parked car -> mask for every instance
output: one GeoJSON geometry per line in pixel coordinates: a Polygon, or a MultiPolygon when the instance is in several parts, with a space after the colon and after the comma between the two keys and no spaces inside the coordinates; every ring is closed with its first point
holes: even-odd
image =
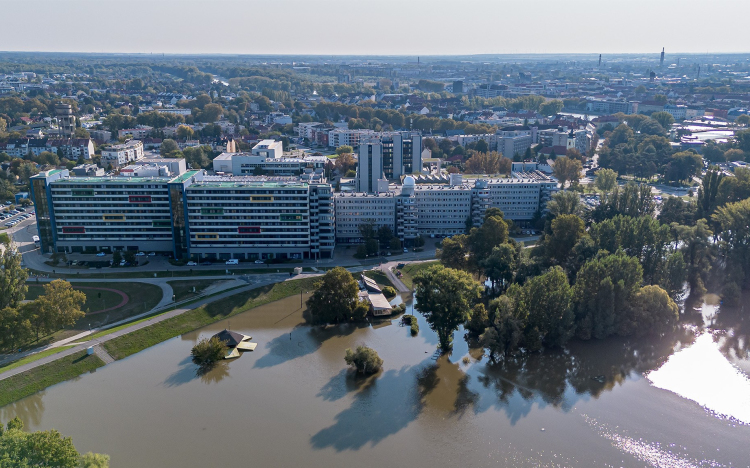
{"type": "Polygon", "coordinates": [[[104,252],[100,252],[95,255],[98,257],[104,257],[106,254],[104,252]]]}
{"type": "Polygon", "coordinates": [[[190,261],[185,265],[190,266],[197,266],[197,263],[194,261],[190,261]]]}
{"type": "Polygon", "coordinates": [[[256,259],[254,263],[257,264],[262,264],[266,263],[262,260],[258,259],[257,261],[256,259]]]}
{"type": "Polygon", "coordinates": [[[404,253],[408,253],[408,248],[404,248],[403,251],[404,253]]]}
{"type": "Polygon", "coordinates": [[[203,266],[208,266],[212,265],[212,262],[210,261],[204,261],[199,264],[203,266]]]}
{"type": "Polygon", "coordinates": [[[156,253],[155,252],[151,252],[147,255],[150,257],[156,256],[156,253]]]}
{"type": "Polygon", "coordinates": [[[138,256],[144,256],[147,255],[143,252],[139,252],[135,255],[138,256]]]}
{"type": "Polygon", "coordinates": [[[230,259],[225,262],[226,265],[237,265],[239,264],[239,260],[237,259],[230,259]]]}

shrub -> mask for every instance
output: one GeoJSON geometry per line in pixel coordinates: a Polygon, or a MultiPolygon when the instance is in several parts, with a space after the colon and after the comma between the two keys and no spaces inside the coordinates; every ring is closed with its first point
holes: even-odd
{"type": "Polygon", "coordinates": [[[391,298],[395,297],[397,293],[395,289],[391,286],[385,286],[382,290],[382,291],[386,298],[390,300],[391,298]]]}
{"type": "Polygon", "coordinates": [[[209,339],[202,339],[192,348],[191,353],[193,362],[203,368],[209,367],[224,358],[228,350],[228,348],[225,343],[216,337],[213,337],[209,339]]]}
{"type": "Polygon", "coordinates": [[[405,325],[409,325],[411,330],[411,334],[412,336],[416,336],[418,334],[419,330],[417,319],[414,315],[405,315],[402,317],[402,321],[405,325]]]}
{"type": "Polygon", "coordinates": [[[354,352],[350,348],[346,349],[345,360],[348,365],[355,367],[358,373],[369,374],[373,374],[379,371],[382,367],[383,361],[378,355],[376,351],[364,345],[359,345],[354,352]]]}

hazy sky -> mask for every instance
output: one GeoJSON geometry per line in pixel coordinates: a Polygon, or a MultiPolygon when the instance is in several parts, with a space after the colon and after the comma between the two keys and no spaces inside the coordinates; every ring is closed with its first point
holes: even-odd
{"type": "Polygon", "coordinates": [[[594,53],[659,52],[663,46],[670,52],[750,52],[746,21],[750,16],[750,0],[323,0],[9,0],[0,0],[0,10],[4,19],[0,33],[0,51],[62,51],[95,52],[273,54],[367,54],[418,55],[504,53],[594,53]]]}

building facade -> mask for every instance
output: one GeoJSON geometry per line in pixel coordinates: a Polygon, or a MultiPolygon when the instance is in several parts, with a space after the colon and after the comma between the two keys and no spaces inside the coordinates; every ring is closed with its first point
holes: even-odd
{"type": "Polygon", "coordinates": [[[128,163],[142,159],[144,157],[143,148],[143,143],[139,140],[131,140],[122,144],[114,145],[101,149],[102,156],[101,157],[102,165],[110,164],[114,167],[119,167],[128,163]]]}

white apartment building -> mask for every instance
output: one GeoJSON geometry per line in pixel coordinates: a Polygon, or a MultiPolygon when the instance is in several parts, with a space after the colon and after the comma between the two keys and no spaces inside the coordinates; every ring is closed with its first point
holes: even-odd
{"type": "Polygon", "coordinates": [[[140,126],[136,128],[118,130],[118,138],[127,138],[144,139],[149,136],[154,127],[148,126],[140,126]]]}
{"type": "Polygon", "coordinates": [[[159,108],[155,110],[160,113],[187,116],[192,114],[192,113],[191,109],[173,108],[159,108]]]}
{"type": "Polygon", "coordinates": [[[449,236],[466,233],[467,220],[471,217],[472,201],[472,187],[467,184],[459,185],[415,185],[415,191],[417,230],[421,235],[434,235],[449,236]]]}
{"type": "Polygon", "coordinates": [[[102,149],[102,155],[101,159],[102,165],[110,164],[114,167],[119,167],[133,161],[139,160],[143,158],[143,143],[139,140],[130,140],[122,144],[114,145],[102,149]]]}
{"type": "Polygon", "coordinates": [[[309,169],[313,171],[324,168],[327,161],[326,156],[307,156],[303,158],[288,158],[280,157],[276,158],[244,153],[222,153],[214,159],[212,163],[214,172],[226,174],[241,175],[259,175],[264,174],[282,176],[293,176],[309,169]]]}
{"type": "Polygon", "coordinates": [[[328,132],[328,146],[335,148],[346,145],[351,146],[355,148],[359,146],[362,139],[376,135],[373,130],[360,129],[362,130],[354,130],[339,128],[337,128],[328,132]]]}
{"type": "Polygon", "coordinates": [[[283,155],[283,144],[281,141],[277,141],[268,139],[266,140],[262,140],[255,145],[251,150],[251,154],[258,156],[262,156],[268,158],[281,158],[283,155]]]}

